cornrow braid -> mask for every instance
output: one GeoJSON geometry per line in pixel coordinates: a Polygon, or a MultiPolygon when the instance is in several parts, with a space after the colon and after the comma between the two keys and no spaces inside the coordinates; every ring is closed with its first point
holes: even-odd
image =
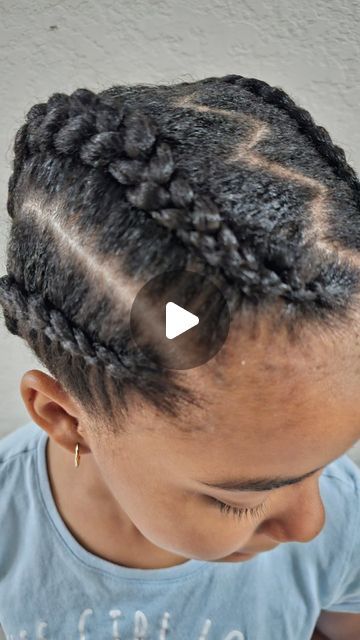
{"type": "Polygon", "coordinates": [[[13,172],[9,180],[7,209],[12,221],[7,258],[7,275],[0,279],[0,298],[8,331],[23,336],[47,368],[94,416],[114,420],[114,406],[125,407],[126,390],[135,390],[163,410],[175,413],[177,400],[197,403],[198,399],[180,384],[177,375],[152,364],[133,348],[124,313],[116,303],[124,278],[145,282],[159,272],[194,265],[220,280],[233,300],[233,311],[258,307],[268,312],[280,300],[284,314],[276,318],[300,336],[301,323],[332,326],[347,322],[358,307],[359,275],[359,181],[354,170],[347,164],[344,151],[334,144],[326,130],[315,124],[310,114],[296,105],[284,91],[258,79],[229,75],[170,85],[141,85],[113,87],[98,94],[82,87],[71,94],[55,93],[46,102],[32,106],[15,137],[13,172]]]}
{"type": "MultiPolygon", "coordinates": [[[[250,247],[241,246],[232,230],[225,224],[214,201],[207,196],[196,195],[188,180],[177,171],[170,144],[157,139],[159,133],[155,124],[146,114],[136,111],[125,115],[125,109],[119,114],[113,107],[102,103],[97,96],[87,89],[76,90],[70,97],[63,94],[56,94],[52,97],[50,108],[45,105],[36,105],[36,109],[30,110],[26,144],[29,154],[54,149],[59,155],[77,157],[86,165],[93,167],[106,167],[110,174],[121,184],[127,187],[125,194],[130,203],[139,209],[146,211],[160,224],[175,232],[186,243],[191,243],[210,266],[221,266],[224,272],[234,279],[240,279],[245,293],[267,278],[267,286],[274,288],[274,296],[287,292],[294,297],[296,289],[300,289],[295,271],[292,286],[282,282],[275,272],[264,267],[260,270],[250,247]]],[[[307,291],[301,295],[309,297],[316,296],[315,292],[307,291]]],[[[295,266],[288,264],[289,273],[295,266]]]]}
{"type": "Polygon", "coordinates": [[[265,81],[254,78],[246,78],[242,76],[233,74],[222,77],[223,82],[230,83],[245,89],[260,97],[266,102],[284,110],[299,126],[299,131],[305,135],[313,142],[316,149],[326,160],[340,178],[347,182],[353,191],[357,205],[360,210],[360,183],[358,175],[352,167],[348,164],[344,150],[333,142],[327,130],[322,126],[315,123],[313,118],[308,111],[300,107],[279,87],[272,87],[265,81]]]}
{"type": "Polygon", "coordinates": [[[273,268],[268,268],[257,260],[250,246],[240,244],[235,234],[221,217],[218,207],[210,197],[195,194],[188,180],[177,171],[170,144],[157,139],[159,133],[155,123],[145,114],[137,111],[125,115],[125,108],[119,113],[109,105],[101,104],[101,100],[89,90],[81,89],[71,95],[55,94],[50,102],[50,110],[44,108],[31,111],[27,145],[30,154],[54,148],[60,155],[78,156],[84,164],[93,167],[106,167],[109,172],[119,183],[128,187],[125,194],[130,203],[139,209],[146,211],[160,224],[174,231],[178,237],[187,244],[192,244],[209,265],[219,268],[234,281],[238,280],[244,295],[256,295],[259,283],[273,293],[274,298],[281,295],[292,301],[321,299],[322,306],[326,305],[326,290],[310,281],[310,288],[303,282],[296,271],[304,251],[301,247],[294,247],[294,252],[290,255],[287,243],[278,241],[275,251],[271,246],[263,247],[273,268]],[[280,275],[275,271],[278,263],[281,268],[280,275]],[[280,280],[286,269],[286,282],[280,280]]]}
{"type": "MultiPolygon", "coordinates": [[[[60,310],[45,302],[41,294],[33,294],[26,291],[10,276],[3,276],[0,280],[0,301],[4,309],[4,314],[7,328],[14,335],[22,335],[30,344],[41,335],[45,343],[35,350],[42,359],[46,360],[46,355],[44,351],[50,344],[61,345],[63,352],[69,354],[73,362],[77,359],[91,367],[100,367],[102,372],[115,380],[119,380],[122,386],[130,386],[142,387],[141,391],[148,400],[153,401],[152,391],[147,384],[139,384],[138,377],[140,373],[149,372],[155,378],[162,370],[160,360],[156,361],[156,354],[140,350],[134,344],[129,334],[127,335],[122,349],[116,351],[110,347],[92,339],[82,328],[78,327],[60,310]]],[[[162,410],[171,415],[176,415],[174,408],[175,401],[189,402],[189,393],[183,392],[181,385],[177,385],[175,393],[171,396],[165,394],[162,402],[162,410]]],[[[126,405],[126,398],[122,397],[122,402],[126,405]]],[[[93,404],[88,396],[91,410],[93,404]]],[[[93,417],[97,417],[95,412],[93,417]]]]}

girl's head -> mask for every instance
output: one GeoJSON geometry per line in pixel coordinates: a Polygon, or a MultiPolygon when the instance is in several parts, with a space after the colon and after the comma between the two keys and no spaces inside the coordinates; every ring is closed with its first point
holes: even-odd
{"type": "Polygon", "coordinates": [[[184,556],[214,560],[240,548],[269,548],[282,541],[310,541],[325,523],[317,482],[323,467],[343,453],[359,438],[357,349],[360,282],[360,184],[344,153],[321,127],[283,91],[260,80],[232,75],[170,85],[117,86],[97,94],[82,88],[69,95],[56,92],[47,102],[32,106],[16,136],[13,173],[9,181],[8,211],[12,221],[7,252],[7,275],[0,280],[0,298],[7,330],[23,339],[54,378],[35,370],[25,374],[20,388],[31,415],[68,453],[79,441],[84,466],[89,482],[104,484],[133,526],[156,545],[184,556]],[[232,321],[227,341],[216,357],[203,366],[183,371],[169,370],[154,353],[150,359],[133,344],[129,326],[131,294],[156,275],[174,269],[195,269],[214,279],[229,301],[232,321]],[[214,498],[233,506],[253,508],[267,500],[255,519],[230,520],[217,509],[214,498]],[[244,493],[217,489],[202,485],[240,479],[271,478],[269,491],[260,482],[244,493]],[[300,483],[281,484],[281,479],[306,476],[300,483]]]}

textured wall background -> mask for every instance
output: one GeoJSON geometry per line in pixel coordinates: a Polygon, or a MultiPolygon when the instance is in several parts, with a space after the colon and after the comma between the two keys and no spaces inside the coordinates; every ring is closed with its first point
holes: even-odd
{"type": "MultiPolygon", "coordinates": [[[[78,1],[38,0],[32,3],[16,0],[10,3],[0,0],[0,75],[1,97],[0,154],[0,274],[5,272],[5,245],[10,222],[6,210],[7,184],[10,173],[13,138],[27,111],[35,102],[45,101],[54,90],[70,92],[79,87],[87,87],[97,91],[116,83],[171,82],[232,73],[262,78],[271,84],[281,86],[302,106],[310,110],[317,122],[328,128],[336,143],[344,147],[354,168],[360,167],[360,132],[359,127],[360,81],[359,4],[357,0],[314,1],[274,0],[270,3],[263,0],[170,0],[126,0],[78,1]]],[[[21,375],[29,368],[42,368],[23,341],[5,331],[0,315],[0,396],[1,402],[0,437],[30,419],[18,392],[21,375]]]]}
{"type": "MultiPolygon", "coordinates": [[[[335,143],[344,148],[352,165],[360,170],[360,131],[359,127],[360,83],[359,0],[301,0],[271,0],[196,0],[100,0],[81,0],[75,4],[69,0],[37,0],[33,2],[0,0],[0,80],[1,102],[0,151],[0,274],[5,272],[5,245],[9,223],[6,211],[7,181],[9,177],[13,138],[27,111],[34,103],[44,101],[55,91],[70,92],[79,87],[86,87],[97,91],[116,83],[157,82],[174,82],[232,73],[257,77],[284,88],[299,104],[310,111],[317,122],[329,129],[335,143]]],[[[0,437],[29,420],[18,389],[21,376],[28,368],[42,368],[22,341],[5,331],[0,316],[0,437]]],[[[348,453],[360,463],[360,444],[348,453]]]]}

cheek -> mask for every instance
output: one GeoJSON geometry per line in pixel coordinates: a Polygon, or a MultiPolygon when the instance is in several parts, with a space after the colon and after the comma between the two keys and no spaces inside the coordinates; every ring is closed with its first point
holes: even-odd
{"type": "Polygon", "coordinates": [[[231,515],[223,515],[214,507],[205,505],[193,497],[188,499],[178,497],[174,498],[167,494],[153,495],[149,488],[140,492],[132,489],[124,505],[128,515],[133,523],[146,539],[156,546],[175,554],[190,558],[196,558],[202,560],[214,560],[231,554],[235,550],[245,545],[254,533],[254,525],[246,521],[242,522],[231,515]]]}
{"type": "Polygon", "coordinates": [[[184,494],[167,485],[163,487],[159,478],[149,479],[143,470],[131,464],[131,469],[126,468],[126,462],[118,460],[112,464],[105,460],[101,461],[102,476],[114,499],[119,513],[119,521],[128,532],[130,523],[136,528],[136,535],[139,531],[146,540],[160,548],[176,554],[206,560],[216,559],[228,555],[238,548],[244,546],[254,533],[255,525],[247,520],[242,521],[231,514],[222,514],[215,506],[209,505],[199,496],[184,494]],[[127,481],[131,477],[131,484],[127,481]]]}

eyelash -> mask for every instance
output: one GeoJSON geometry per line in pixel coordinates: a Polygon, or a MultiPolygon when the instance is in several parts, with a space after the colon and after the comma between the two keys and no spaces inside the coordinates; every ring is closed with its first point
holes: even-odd
{"type": "Polygon", "coordinates": [[[211,497],[211,499],[218,507],[222,513],[226,513],[227,515],[231,513],[240,518],[249,515],[253,518],[263,515],[266,511],[266,506],[265,502],[262,503],[253,508],[247,508],[234,507],[223,502],[215,498],[211,497]]]}

